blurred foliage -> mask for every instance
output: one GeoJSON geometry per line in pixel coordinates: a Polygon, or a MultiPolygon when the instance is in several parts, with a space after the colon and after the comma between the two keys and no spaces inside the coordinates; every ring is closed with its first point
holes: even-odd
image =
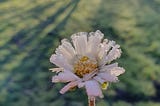
{"type": "Polygon", "coordinates": [[[81,31],[88,31],[86,32],[94,31],[98,29],[104,33],[106,38],[114,40],[121,45],[123,51],[122,56],[117,62],[126,69],[126,73],[120,77],[120,83],[110,85],[107,91],[103,91],[105,95],[104,99],[97,99],[97,106],[159,106],[160,104],[160,48],[160,0],[81,0],[0,0],[0,93],[0,106],[83,106],[87,105],[87,97],[84,89],[79,89],[74,92],[68,92],[64,95],[59,95],[59,91],[65,84],[52,84],[51,81],[52,74],[48,69],[55,66],[49,62],[49,58],[55,49],[60,44],[60,40],[66,37],[69,38],[71,34],[81,31]]]}

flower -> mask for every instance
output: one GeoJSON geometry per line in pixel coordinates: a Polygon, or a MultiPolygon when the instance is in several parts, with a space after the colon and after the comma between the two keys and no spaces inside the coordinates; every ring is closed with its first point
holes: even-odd
{"type": "Polygon", "coordinates": [[[72,43],[70,43],[67,39],[63,39],[60,46],[56,49],[55,54],[53,54],[50,58],[50,62],[54,64],[60,68],[55,68],[51,69],[52,71],[57,73],[58,74],[52,77],[52,82],[56,83],[57,82],[62,82],[67,83],[60,91],[61,94],[63,94],[69,90],[75,87],[82,88],[80,87],[85,87],[86,89],[87,95],[90,97],[103,97],[102,90],[100,89],[106,89],[108,85],[109,82],[117,82],[118,80],[118,76],[126,71],[122,67],[118,67],[118,63],[110,63],[114,60],[120,57],[121,53],[120,45],[116,44],[115,41],[110,41],[107,39],[103,39],[104,36],[105,35],[98,30],[95,32],[89,32],[91,33],[84,32],[80,32],[72,35],[71,38],[72,43]]]}

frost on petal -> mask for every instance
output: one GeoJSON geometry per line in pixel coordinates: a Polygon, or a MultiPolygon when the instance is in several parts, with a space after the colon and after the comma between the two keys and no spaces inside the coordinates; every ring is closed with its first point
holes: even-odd
{"type": "Polygon", "coordinates": [[[109,39],[104,39],[102,43],[100,45],[98,49],[98,56],[100,60],[103,58],[104,54],[106,54],[106,48],[108,40],[109,39]]]}
{"type": "Polygon", "coordinates": [[[79,84],[78,82],[78,87],[81,88],[85,86],[85,82],[80,82],[79,84]]]}
{"type": "Polygon", "coordinates": [[[55,82],[60,82],[60,81],[58,77],[59,76],[53,76],[52,78],[52,82],[57,83],[55,82]]]}
{"type": "Polygon", "coordinates": [[[118,67],[118,63],[115,63],[107,65],[101,67],[100,71],[102,72],[111,70],[112,68],[117,67],[118,67]]]}
{"type": "Polygon", "coordinates": [[[108,41],[107,39],[104,39],[103,43],[101,43],[100,52],[99,52],[99,56],[101,56],[104,57],[112,47],[115,46],[116,43],[115,43],[115,41],[108,41]],[[103,51],[103,52],[102,51],[103,51]],[[101,53],[102,52],[102,53],[101,53]]]}
{"type": "Polygon", "coordinates": [[[75,48],[75,52],[76,51],[78,55],[86,55],[87,45],[87,37],[88,33],[86,32],[80,32],[75,34],[74,34],[71,36],[73,44],[75,48]]]}
{"type": "Polygon", "coordinates": [[[100,72],[106,72],[112,74],[110,75],[119,76],[121,73],[122,75],[125,71],[123,68],[119,67],[118,68],[118,63],[114,63],[112,64],[106,65],[102,67],[101,66],[100,72]]]}
{"type": "Polygon", "coordinates": [[[119,67],[115,67],[110,70],[111,75],[118,76],[121,74],[123,74],[125,72],[124,68],[119,67]]]}
{"type": "Polygon", "coordinates": [[[72,70],[72,67],[66,60],[63,56],[64,55],[58,54],[53,54],[50,58],[50,62],[54,64],[59,67],[69,70],[72,70]]]}
{"type": "Polygon", "coordinates": [[[85,84],[86,91],[88,96],[91,97],[95,97],[99,96],[99,97],[103,98],[103,96],[100,86],[97,81],[93,80],[88,80],[90,81],[86,81],[85,84]]]}
{"type": "Polygon", "coordinates": [[[100,77],[98,76],[96,76],[92,79],[94,79],[100,83],[102,84],[106,81],[104,80],[100,77]]]}
{"type": "Polygon", "coordinates": [[[63,71],[65,72],[61,72],[57,75],[52,77],[52,82],[67,82],[74,81],[79,79],[79,77],[78,77],[74,74],[69,71],[63,71]]]}
{"type": "Polygon", "coordinates": [[[111,51],[110,49],[110,51],[106,57],[106,63],[110,62],[120,57],[121,55],[121,49],[119,49],[120,46],[119,45],[115,45],[112,49],[111,51]]]}
{"type": "Polygon", "coordinates": [[[99,65],[101,66],[106,64],[106,57],[110,49],[116,45],[115,41],[109,41],[108,43],[108,41],[104,39],[103,44],[102,42],[98,53],[98,60],[99,58],[98,62],[99,60],[99,65]]]}
{"type": "Polygon", "coordinates": [[[63,56],[67,61],[68,62],[71,64],[73,64],[73,59],[75,55],[75,51],[73,47],[70,42],[67,41],[67,39],[63,39],[61,42],[63,43],[56,49],[56,54],[62,54],[63,56]]]}
{"type": "Polygon", "coordinates": [[[63,94],[72,88],[78,85],[79,81],[74,81],[72,82],[71,82],[64,86],[60,91],[61,94],[63,94]]]}
{"type": "Polygon", "coordinates": [[[93,56],[97,56],[98,49],[100,45],[102,38],[103,40],[104,34],[102,33],[98,30],[95,32],[91,32],[89,33],[88,44],[88,52],[89,54],[93,54],[93,56]]]}
{"type": "Polygon", "coordinates": [[[96,75],[103,79],[107,82],[117,82],[118,80],[119,79],[115,76],[110,74],[111,73],[106,72],[102,73],[98,73],[98,75],[96,75]]]}

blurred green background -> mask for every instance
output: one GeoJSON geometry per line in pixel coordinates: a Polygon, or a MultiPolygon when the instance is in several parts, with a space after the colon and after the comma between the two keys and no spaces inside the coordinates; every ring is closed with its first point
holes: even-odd
{"type": "Polygon", "coordinates": [[[0,0],[0,106],[87,106],[87,97],[84,89],[79,89],[72,92],[68,92],[64,95],[60,95],[59,92],[60,88],[64,86],[64,84],[55,84],[51,83],[51,78],[53,74],[48,69],[55,66],[49,62],[49,58],[59,44],[61,39],[65,38],[69,38],[71,34],[81,31],[95,31],[98,29],[104,33],[106,38],[114,40],[119,44],[120,44],[123,52],[121,58],[118,59],[119,65],[126,69],[126,73],[119,77],[120,82],[115,84],[111,83],[107,91],[103,91],[105,95],[104,99],[97,99],[96,106],[160,106],[160,0],[0,0]]]}

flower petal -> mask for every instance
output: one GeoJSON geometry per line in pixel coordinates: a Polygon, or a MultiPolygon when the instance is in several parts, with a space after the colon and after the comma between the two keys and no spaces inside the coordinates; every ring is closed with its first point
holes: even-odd
{"type": "Polygon", "coordinates": [[[75,81],[71,82],[64,86],[60,91],[61,94],[63,94],[69,90],[70,89],[78,85],[79,81],[75,81]]]}
{"type": "Polygon", "coordinates": [[[98,70],[101,72],[107,72],[111,74],[111,75],[118,76],[121,74],[122,74],[126,71],[121,67],[118,67],[118,63],[114,63],[112,64],[106,65],[100,68],[102,69],[98,70]]]}
{"type": "Polygon", "coordinates": [[[104,55],[106,51],[104,50],[106,50],[106,46],[108,41],[108,39],[104,39],[102,43],[101,42],[98,50],[98,57],[100,58],[97,58],[101,60],[104,55]]]}
{"type": "Polygon", "coordinates": [[[112,68],[117,67],[118,67],[118,63],[115,63],[107,65],[101,67],[100,71],[102,72],[111,70],[112,68]]]}
{"type": "Polygon", "coordinates": [[[112,49],[108,54],[106,57],[106,63],[110,62],[120,57],[121,55],[121,51],[122,53],[121,49],[119,49],[120,46],[119,45],[115,45],[112,49]]]}
{"type": "Polygon", "coordinates": [[[50,58],[50,62],[58,66],[59,67],[69,70],[72,70],[72,67],[66,60],[63,56],[64,55],[58,54],[53,54],[50,58]]]}
{"type": "Polygon", "coordinates": [[[65,72],[61,72],[57,75],[52,77],[52,82],[68,82],[73,81],[81,79],[74,74],[69,71],[63,71],[65,72]]]}
{"type": "Polygon", "coordinates": [[[99,59],[102,59],[105,55],[106,57],[106,55],[111,48],[115,45],[115,41],[108,41],[108,39],[104,39],[103,42],[104,43],[101,43],[98,55],[99,57],[99,59]]]}
{"type": "Polygon", "coordinates": [[[88,46],[88,54],[93,54],[93,56],[97,56],[98,49],[100,45],[101,41],[103,38],[104,34],[102,33],[98,30],[95,32],[91,32],[89,33],[90,37],[89,35],[88,46]]]}
{"type": "Polygon", "coordinates": [[[106,72],[102,73],[98,73],[98,75],[96,75],[103,79],[107,82],[117,82],[118,80],[119,79],[115,76],[110,74],[111,73],[106,72]]]}
{"type": "Polygon", "coordinates": [[[100,77],[98,76],[96,76],[92,79],[94,79],[102,84],[106,81],[104,80],[100,77]]]}
{"type": "Polygon", "coordinates": [[[88,74],[85,74],[82,79],[82,81],[86,81],[90,79],[98,73],[98,70],[97,69],[88,74]]]}
{"type": "Polygon", "coordinates": [[[48,69],[52,71],[53,72],[57,72],[55,73],[61,72],[65,69],[61,68],[50,68],[52,69],[48,69]]]}
{"type": "Polygon", "coordinates": [[[73,59],[75,55],[75,51],[73,47],[70,42],[67,41],[67,39],[63,39],[61,42],[63,43],[56,49],[56,54],[62,54],[63,56],[67,61],[68,62],[71,64],[73,64],[73,59]]]}
{"type": "Polygon", "coordinates": [[[80,32],[75,34],[74,34],[71,36],[73,44],[75,48],[75,52],[76,51],[78,55],[86,55],[87,45],[87,37],[88,33],[86,32],[80,32]]]}
{"type": "Polygon", "coordinates": [[[82,82],[78,83],[78,88],[81,88],[85,86],[85,82],[82,82]]]}
{"type": "Polygon", "coordinates": [[[120,67],[115,67],[110,70],[111,75],[118,76],[121,74],[123,74],[125,72],[124,68],[120,67]]]}
{"type": "Polygon", "coordinates": [[[104,40],[100,47],[100,49],[98,55],[99,59],[98,57],[99,65],[100,66],[102,66],[106,64],[107,58],[106,57],[110,49],[114,47],[116,45],[115,41],[109,41],[109,42],[105,40],[104,40]]]}
{"type": "Polygon", "coordinates": [[[94,95],[94,97],[98,96],[102,98],[103,98],[103,95],[100,87],[97,81],[93,80],[90,80],[85,82],[85,86],[87,94],[89,97],[93,97],[94,95]]]}

